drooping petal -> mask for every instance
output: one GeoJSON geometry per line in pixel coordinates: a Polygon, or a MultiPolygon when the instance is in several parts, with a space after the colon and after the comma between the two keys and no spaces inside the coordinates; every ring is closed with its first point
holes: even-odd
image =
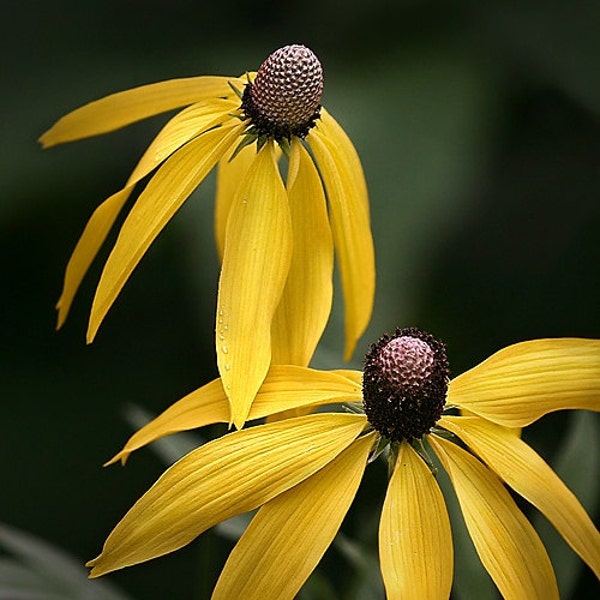
{"type": "MultiPolygon", "coordinates": [[[[227,219],[238,188],[245,176],[257,153],[257,144],[249,144],[237,152],[237,148],[223,157],[219,162],[217,170],[215,205],[215,237],[217,253],[220,261],[222,262],[225,243],[225,238],[227,219]]],[[[275,149],[276,161],[280,158],[281,152],[278,145],[275,149]]]]}
{"type": "Polygon", "coordinates": [[[147,175],[171,154],[198,133],[221,122],[226,116],[227,102],[223,100],[216,100],[191,107],[181,112],[168,122],[148,148],[129,178],[125,187],[107,199],[95,210],[75,248],[66,269],[62,292],[56,307],[58,311],[57,329],[64,324],[74,297],[83,279],[114,223],[120,211],[132,192],[135,184],[147,175]]]}
{"type": "Polygon", "coordinates": [[[217,170],[215,204],[215,239],[218,257],[222,262],[225,243],[225,237],[227,218],[237,190],[246,174],[256,155],[257,151],[256,144],[245,146],[232,160],[228,154],[219,161],[217,170]]]}
{"type": "Polygon", "coordinates": [[[120,211],[132,192],[134,185],[129,185],[111,196],[95,209],[75,247],[66,268],[61,295],[56,305],[58,312],[57,329],[61,328],[67,317],[74,298],[84,277],[113,225],[120,211]]]}
{"type": "Polygon", "coordinates": [[[217,302],[216,344],[218,369],[231,404],[231,420],[238,429],[242,427],[257,392],[264,380],[271,362],[271,321],[280,299],[289,269],[293,245],[291,221],[287,196],[278,170],[273,144],[269,141],[257,155],[245,178],[241,183],[229,214],[217,302]]]}
{"type": "Polygon", "coordinates": [[[358,192],[358,197],[362,199],[364,203],[365,209],[369,214],[368,192],[361,161],[355,148],[351,140],[342,128],[328,111],[322,108],[320,120],[318,122],[318,130],[327,138],[333,141],[340,155],[341,162],[347,166],[348,175],[353,176],[353,184],[356,188],[358,192]]]}
{"type": "MultiPolygon", "coordinates": [[[[302,367],[285,365],[272,365],[251,407],[248,417],[251,420],[301,407],[321,405],[334,403],[359,401],[361,397],[361,388],[345,377],[334,372],[319,371],[302,367]]],[[[106,464],[111,464],[120,460],[124,464],[130,454],[136,450],[167,435],[196,428],[215,423],[227,423],[230,418],[230,406],[220,379],[215,379],[176,402],[134,434],[127,442],[122,450],[106,464]]]]}
{"type": "Polygon", "coordinates": [[[450,477],[458,498],[466,525],[481,561],[492,578],[503,597],[518,600],[558,600],[557,584],[550,560],[539,537],[495,474],[467,452],[453,443],[431,434],[428,439],[450,477]]]}
{"type": "Polygon", "coordinates": [[[359,435],[366,421],[363,416],[343,414],[320,414],[255,427],[221,437],[193,451],[166,470],[153,486],[141,497],[118,524],[106,540],[101,555],[87,564],[93,567],[92,577],[158,557],[182,547],[213,525],[235,515],[254,509],[302,481],[329,463],[359,435]]]}
{"type": "Polygon", "coordinates": [[[143,178],[173,153],[193,138],[213,127],[221,124],[230,119],[229,112],[231,112],[235,105],[232,101],[217,98],[192,105],[176,114],[161,130],[147,149],[127,182],[128,185],[143,178]]]}
{"type": "Polygon", "coordinates": [[[105,264],[96,292],[92,307],[87,337],[88,343],[93,341],[99,326],[129,277],[151,244],[170,219],[233,143],[238,136],[243,126],[236,123],[234,126],[229,125],[213,129],[192,140],[168,159],[155,174],[135,203],[123,225],[116,242],[105,264]]]}
{"type": "Polygon", "coordinates": [[[113,94],[87,104],[64,116],[39,138],[39,142],[46,147],[109,132],[143,119],[183,106],[189,105],[206,99],[223,98],[234,98],[235,94],[227,82],[239,83],[241,79],[216,76],[203,76],[199,77],[175,79],[141,86],[113,94]]]}
{"type": "Polygon", "coordinates": [[[346,332],[345,359],[349,360],[357,342],[367,326],[371,316],[374,298],[375,284],[375,270],[373,242],[370,227],[370,219],[364,179],[358,158],[346,162],[351,152],[351,143],[341,128],[333,126],[333,120],[324,113],[323,120],[311,132],[307,138],[326,188],[329,205],[331,223],[342,283],[345,306],[345,324],[346,332]]]}
{"type": "Polygon", "coordinates": [[[449,518],[441,491],[429,467],[408,443],[403,441],[388,488],[382,511],[379,532],[379,547],[381,568],[388,598],[397,600],[422,598],[445,600],[449,598],[453,575],[453,556],[452,537],[449,518]]]}
{"type": "Polygon", "coordinates": [[[583,409],[600,411],[600,340],[570,338],[528,340],[505,348],[451,381],[448,393],[448,403],[456,405],[493,422],[511,427],[524,427],[547,413],[564,409],[583,409]]]}
{"type": "Polygon", "coordinates": [[[448,417],[441,418],[439,425],[453,432],[486,462],[506,483],[543,513],[570,546],[590,567],[600,579],[600,534],[588,514],[575,496],[560,479],[551,468],[534,450],[508,429],[475,417],[448,417]]]}
{"type": "Polygon", "coordinates": [[[319,175],[309,154],[300,141],[294,137],[291,147],[287,181],[287,187],[292,223],[294,245],[290,269],[284,290],[272,324],[272,359],[274,363],[307,366],[312,358],[316,347],[326,325],[330,314],[333,294],[333,245],[324,192],[319,175]]]}
{"type": "Polygon", "coordinates": [[[312,476],[265,504],[258,512],[228,558],[212,596],[212,600],[228,600],[232,598],[243,598],[247,600],[285,600],[294,598],[329,546],[338,530],[359,486],[374,438],[373,433],[355,441],[335,459],[312,476]]]}

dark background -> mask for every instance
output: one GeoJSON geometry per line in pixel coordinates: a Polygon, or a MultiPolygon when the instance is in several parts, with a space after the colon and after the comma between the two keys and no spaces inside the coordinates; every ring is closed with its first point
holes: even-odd
{"type": "MultiPolygon", "coordinates": [[[[418,325],[446,340],[455,375],[505,345],[525,339],[555,336],[600,337],[599,285],[600,85],[598,81],[600,6],[597,2],[386,1],[223,2],[133,0],[3,3],[0,37],[2,47],[0,249],[0,391],[2,406],[0,425],[0,520],[37,535],[86,560],[97,554],[108,531],[163,468],[158,456],[147,450],[132,458],[126,469],[101,467],[131,433],[122,408],[132,402],[154,413],[216,375],[212,339],[218,266],[212,243],[212,179],[204,183],[155,243],[108,316],[93,346],[85,347],[84,334],[100,261],[87,277],[64,329],[54,333],[54,309],[67,259],[89,215],[100,201],[119,189],[165,117],[145,121],[110,135],[42,152],[35,141],[58,117],[82,104],[112,92],[164,79],[205,74],[237,75],[256,68],[272,50],[289,43],[305,43],[318,54],[326,71],[324,103],[343,125],[361,154],[369,186],[378,264],[378,291],[374,318],[351,366],[358,367],[368,343],[396,326],[418,325]]],[[[210,533],[179,553],[110,576],[135,598],[202,598],[211,587],[229,543],[210,533]]],[[[526,436],[549,461],[557,456],[570,418],[553,415],[531,428],[526,436]]],[[[321,367],[342,367],[339,305],[314,364],[321,367]]],[[[384,469],[367,479],[359,506],[379,510],[384,469]]],[[[585,569],[573,597],[581,597],[594,580],[585,569]]]]}

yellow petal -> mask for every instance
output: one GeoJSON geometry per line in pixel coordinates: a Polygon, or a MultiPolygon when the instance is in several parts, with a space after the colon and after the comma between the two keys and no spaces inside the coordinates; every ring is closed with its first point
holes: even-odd
{"type": "Polygon", "coordinates": [[[167,435],[200,427],[210,424],[222,422],[228,422],[230,415],[229,405],[220,380],[216,379],[189,394],[173,404],[154,419],[150,421],[131,436],[121,451],[104,464],[106,466],[119,461],[124,465],[130,454],[138,449],[167,435]]]}
{"type": "MultiPolygon", "coordinates": [[[[359,401],[361,397],[361,387],[335,372],[320,371],[294,366],[272,365],[253,403],[248,416],[250,420],[261,418],[265,416],[303,407],[345,402],[359,401]]],[[[169,434],[188,430],[219,422],[228,422],[230,418],[230,407],[220,379],[216,379],[189,394],[172,405],[162,413],[139,430],[130,438],[122,450],[106,464],[111,464],[120,460],[124,464],[130,454],[134,451],[169,434]]]]}
{"type": "MultiPolygon", "coordinates": [[[[233,159],[228,154],[219,161],[217,172],[215,206],[215,237],[217,253],[220,261],[222,262],[224,249],[227,219],[237,191],[256,155],[257,151],[257,144],[250,144],[239,151],[233,159]]],[[[276,160],[280,160],[281,150],[276,146],[275,151],[276,160]]]]}
{"type": "Polygon", "coordinates": [[[225,390],[231,402],[232,421],[238,429],[243,426],[254,398],[265,378],[271,362],[271,322],[282,293],[289,268],[293,244],[290,214],[286,193],[277,167],[273,145],[269,141],[257,155],[245,179],[241,182],[228,218],[224,254],[217,303],[216,343],[218,366],[225,390]]]}
{"type": "Polygon", "coordinates": [[[272,365],[264,382],[250,410],[249,418],[253,419],[308,405],[312,406],[346,402],[356,402],[362,399],[361,387],[335,371],[321,371],[308,368],[290,365],[272,365]]]}
{"type": "Polygon", "coordinates": [[[558,599],[558,591],[555,576],[547,553],[537,534],[495,474],[464,450],[453,443],[431,434],[428,439],[450,477],[458,498],[466,525],[481,561],[492,578],[503,597],[518,600],[547,600],[558,599]]]}
{"type": "Polygon", "coordinates": [[[448,403],[456,405],[484,418],[509,427],[524,427],[547,413],[564,409],[583,409],[600,411],[600,341],[574,338],[534,340],[515,344],[501,350],[477,366],[454,379],[449,386],[448,403]]]}
{"type": "Polygon", "coordinates": [[[254,509],[307,478],[330,462],[359,435],[366,421],[362,416],[344,414],[320,414],[251,428],[221,437],[193,451],[166,470],[153,486],[140,498],[114,529],[106,541],[101,555],[87,564],[93,567],[92,577],[158,557],[178,549],[187,544],[208,528],[232,516],[254,509]]]}
{"type": "Polygon", "coordinates": [[[111,196],[96,208],[89,220],[69,260],[65,273],[62,292],[56,306],[58,311],[57,330],[63,325],[68,315],[73,300],[88,269],[108,234],[120,211],[132,192],[134,186],[130,185],[111,196]]]}
{"type": "Polygon", "coordinates": [[[438,424],[456,434],[496,472],[506,483],[543,513],[570,546],[590,567],[600,579],[600,534],[591,519],[575,496],[537,453],[510,430],[475,417],[444,417],[438,424]]]}
{"type": "Polygon", "coordinates": [[[99,326],[129,277],[152,242],[191,193],[210,171],[239,135],[243,125],[218,127],[203,134],[191,141],[173,155],[164,163],[136,201],[122,227],[114,247],[105,264],[92,306],[87,338],[89,343],[93,340],[99,326]]]}
{"type": "Polygon", "coordinates": [[[310,414],[315,411],[313,406],[303,406],[299,408],[291,409],[270,415],[265,418],[266,423],[293,418],[310,414]]]}
{"type": "Polygon", "coordinates": [[[388,598],[398,600],[405,599],[410,600],[420,598],[431,600],[448,600],[451,590],[453,574],[453,556],[452,537],[449,518],[441,491],[430,469],[409,444],[403,441],[388,488],[382,511],[379,532],[379,545],[381,568],[388,598]]]}
{"type": "Polygon", "coordinates": [[[346,332],[345,359],[349,360],[360,337],[368,324],[372,311],[375,287],[375,270],[373,242],[370,227],[370,218],[362,168],[350,141],[339,126],[335,126],[332,118],[324,112],[323,119],[307,138],[324,182],[328,198],[331,224],[341,277],[345,306],[345,324],[346,332]]]}
{"type": "Polygon", "coordinates": [[[232,111],[235,105],[232,101],[218,99],[197,103],[177,113],[162,129],[152,142],[139,162],[128,181],[128,185],[143,178],[174,152],[194,137],[209,129],[230,119],[228,112],[232,111]]]}
{"type": "Polygon", "coordinates": [[[371,434],[357,440],[335,459],[309,478],[270,501],[260,509],[230,555],[213,592],[212,600],[229,600],[233,598],[243,598],[247,600],[292,600],[320,560],[336,534],[354,498],[362,477],[369,452],[375,436],[371,434]]]}
{"type": "Polygon", "coordinates": [[[227,107],[231,108],[232,104],[222,100],[217,100],[199,105],[195,105],[179,113],[167,124],[150,145],[129,178],[125,188],[114,194],[99,206],[90,219],[72,254],[66,269],[62,294],[57,304],[58,314],[57,329],[62,326],[67,316],[74,297],[85,275],[116,219],[121,209],[129,197],[135,184],[148,174],[173,152],[200,132],[221,122],[226,115],[227,107]]]}
{"type": "Polygon", "coordinates": [[[46,147],[108,132],[160,113],[207,99],[220,98],[233,98],[235,95],[228,82],[242,81],[235,78],[205,76],[170,80],[151,84],[112,94],[83,106],[64,116],[39,138],[40,143],[46,147]]]}
{"type": "Polygon", "coordinates": [[[362,387],[362,380],[363,374],[361,371],[346,369],[339,369],[334,372],[349,379],[353,382],[360,387],[362,387]]]}
{"type": "Polygon", "coordinates": [[[331,309],[333,290],[333,245],[324,192],[319,175],[310,156],[300,141],[295,137],[292,142],[288,172],[287,185],[294,240],[292,259],[286,284],[272,324],[272,359],[274,363],[308,366],[328,320],[331,309]]]}
{"type": "Polygon", "coordinates": [[[358,196],[364,203],[365,210],[369,213],[368,192],[361,162],[356,150],[350,139],[343,129],[332,116],[332,115],[322,107],[320,120],[318,122],[318,129],[326,138],[334,141],[336,148],[340,155],[341,162],[347,166],[348,175],[352,177],[352,183],[358,192],[358,196]]]}
{"type": "Polygon", "coordinates": [[[227,218],[237,190],[255,157],[257,152],[256,144],[251,144],[242,149],[232,160],[228,154],[219,161],[217,171],[215,205],[215,238],[218,257],[222,262],[225,243],[225,235],[227,218]]]}

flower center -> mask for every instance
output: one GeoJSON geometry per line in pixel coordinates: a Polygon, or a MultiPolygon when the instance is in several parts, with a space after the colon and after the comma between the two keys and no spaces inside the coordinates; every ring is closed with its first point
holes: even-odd
{"type": "Polygon", "coordinates": [[[405,439],[409,441],[427,434],[440,418],[445,404],[448,384],[449,367],[444,344],[429,334],[423,332],[416,328],[397,329],[394,336],[384,335],[371,348],[366,357],[363,378],[363,400],[367,417],[372,426],[387,439],[398,442],[405,439]]]}
{"type": "Polygon", "coordinates": [[[278,142],[285,138],[289,140],[293,136],[304,138],[315,124],[320,112],[320,102],[323,89],[323,71],[319,60],[311,50],[301,45],[289,45],[276,50],[262,63],[253,82],[246,85],[242,98],[242,109],[245,117],[251,121],[250,133],[275,138],[278,142]]]}

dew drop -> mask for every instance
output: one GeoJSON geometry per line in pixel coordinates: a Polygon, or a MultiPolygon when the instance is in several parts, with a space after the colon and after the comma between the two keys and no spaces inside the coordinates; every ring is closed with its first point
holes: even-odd
{"type": "Polygon", "coordinates": [[[228,352],[228,348],[224,343],[221,348],[221,349],[223,353],[223,354],[227,354],[228,352]]]}
{"type": "MultiPolygon", "coordinates": [[[[228,371],[229,371],[231,367],[228,363],[224,365],[225,370],[228,371]]],[[[227,386],[227,389],[229,389],[229,386],[227,386]]]]}

